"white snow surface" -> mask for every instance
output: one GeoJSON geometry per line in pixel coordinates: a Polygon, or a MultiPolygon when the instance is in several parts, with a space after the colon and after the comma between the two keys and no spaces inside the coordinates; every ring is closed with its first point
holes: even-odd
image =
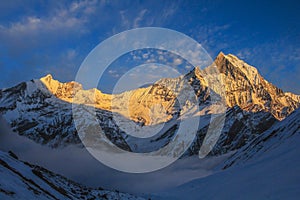
{"type": "Polygon", "coordinates": [[[199,178],[160,194],[153,196],[153,199],[192,199],[206,199],[204,200],[221,199],[250,199],[299,199],[300,193],[300,159],[299,155],[300,151],[300,133],[299,124],[300,108],[282,122],[279,122],[261,135],[261,140],[259,145],[241,149],[235,153],[232,157],[236,163],[227,169],[203,178],[199,178]],[[272,137],[268,137],[271,133],[275,133],[272,137]],[[234,159],[238,156],[239,159],[234,159]]]}
{"type": "Polygon", "coordinates": [[[43,168],[25,163],[2,151],[0,151],[0,199],[18,199],[16,200],[25,199],[73,199],[106,199],[111,200],[115,199],[138,200],[142,200],[143,198],[116,191],[111,191],[100,189],[93,189],[83,186],[51,172],[43,168]]]}

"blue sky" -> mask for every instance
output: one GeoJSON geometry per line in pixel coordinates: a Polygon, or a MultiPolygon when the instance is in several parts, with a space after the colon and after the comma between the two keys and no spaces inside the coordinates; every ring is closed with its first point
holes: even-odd
{"type": "MultiPolygon", "coordinates": [[[[193,38],[201,44],[213,58],[221,51],[234,54],[243,59],[250,64],[257,67],[263,76],[268,80],[286,91],[290,91],[300,94],[300,84],[299,80],[300,68],[300,19],[299,15],[300,5],[297,1],[223,1],[219,0],[211,1],[162,1],[158,0],[146,1],[46,1],[39,0],[32,1],[13,0],[0,2],[0,67],[1,71],[0,78],[0,88],[9,87],[23,81],[42,77],[50,72],[57,80],[66,81],[74,80],[77,71],[84,59],[92,49],[102,41],[111,36],[120,32],[134,28],[151,26],[169,28],[183,33],[193,38]]],[[[111,73],[112,78],[116,77],[116,73],[111,73]]]]}

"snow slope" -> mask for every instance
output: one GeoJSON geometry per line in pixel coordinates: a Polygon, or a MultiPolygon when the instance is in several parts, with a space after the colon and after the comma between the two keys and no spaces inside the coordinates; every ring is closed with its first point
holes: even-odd
{"type": "Polygon", "coordinates": [[[234,165],[240,165],[246,163],[250,160],[256,159],[261,156],[273,149],[279,146],[287,139],[295,135],[300,134],[300,109],[296,109],[290,116],[288,116],[285,120],[274,123],[274,125],[257,137],[241,148],[232,155],[224,164],[221,168],[227,168],[234,165]]]}
{"type": "Polygon", "coordinates": [[[300,151],[300,109],[298,109],[283,121],[277,123],[268,130],[263,133],[260,137],[245,147],[237,151],[226,163],[231,163],[231,165],[227,165],[228,169],[219,172],[207,177],[194,180],[162,194],[157,195],[154,199],[243,199],[299,199],[300,193],[300,159],[299,155],[300,151]]]}
{"type": "Polygon", "coordinates": [[[81,185],[49,171],[41,167],[30,164],[26,162],[19,161],[16,155],[11,152],[7,153],[0,151],[0,199],[71,199],[115,199],[142,200],[143,198],[136,197],[132,195],[115,191],[110,191],[99,188],[97,189],[92,189],[81,185]]]}

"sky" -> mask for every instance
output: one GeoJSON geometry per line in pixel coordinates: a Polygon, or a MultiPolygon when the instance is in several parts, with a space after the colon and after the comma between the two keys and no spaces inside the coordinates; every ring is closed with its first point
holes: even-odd
{"type": "MultiPolygon", "coordinates": [[[[79,67],[91,50],[104,40],[118,33],[135,28],[148,27],[163,27],[181,32],[199,42],[213,59],[222,51],[226,54],[234,54],[248,63],[258,68],[259,72],[268,80],[285,91],[289,91],[300,94],[300,18],[298,13],[300,9],[299,1],[288,0],[274,1],[243,1],[219,0],[211,1],[207,0],[185,1],[162,1],[158,0],[144,1],[127,0],[121,1],[71,1],[67,0],[55,1],[47,1],[39,0],[31,1],[13,0],[11,1],[0,1],[0,88],[5,88],[13,86],[21,82],[39,78],[50,73],[56,79],[63,82],[74,80],[79,67]]],[[[118,70],[108,70],[107,77],[100,87],[102,91],[109,92],[111,87],[109,81],[119,77],[118,70]]],[[[115,61],[122,68],[123,63],[115,61]]]]}

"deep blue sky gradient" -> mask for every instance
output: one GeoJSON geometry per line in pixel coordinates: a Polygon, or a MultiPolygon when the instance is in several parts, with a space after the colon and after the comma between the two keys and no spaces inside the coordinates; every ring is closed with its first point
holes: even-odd
{"type": "Polygon", "coordinates": [[[300,84],[299,80],[300,68],[300,19],[299,15],[300,5],[299,1],[232,1],[228,0],[204,1],[199,0],[193,1],[162,1],[158,0],[146,1],[48,1],[39,0],[29,1],[13,0],[13,1],[0,1],[0,88],[9,87],[23,81],[41,77],[50,73],[57,79],[61,81],[70,81],[75,79],[75,75],[83,60],[94,47],[107,38],[119,32],[134,28],[149,26],[170,28],[183,33],[195,39],[205,48],[213,59],[221,50],[226,54],[231,53],[236,55],[250,64],[258,68],[262,75],[268,80],[286,91],[290,91],[300,94],[300,84]]]}

